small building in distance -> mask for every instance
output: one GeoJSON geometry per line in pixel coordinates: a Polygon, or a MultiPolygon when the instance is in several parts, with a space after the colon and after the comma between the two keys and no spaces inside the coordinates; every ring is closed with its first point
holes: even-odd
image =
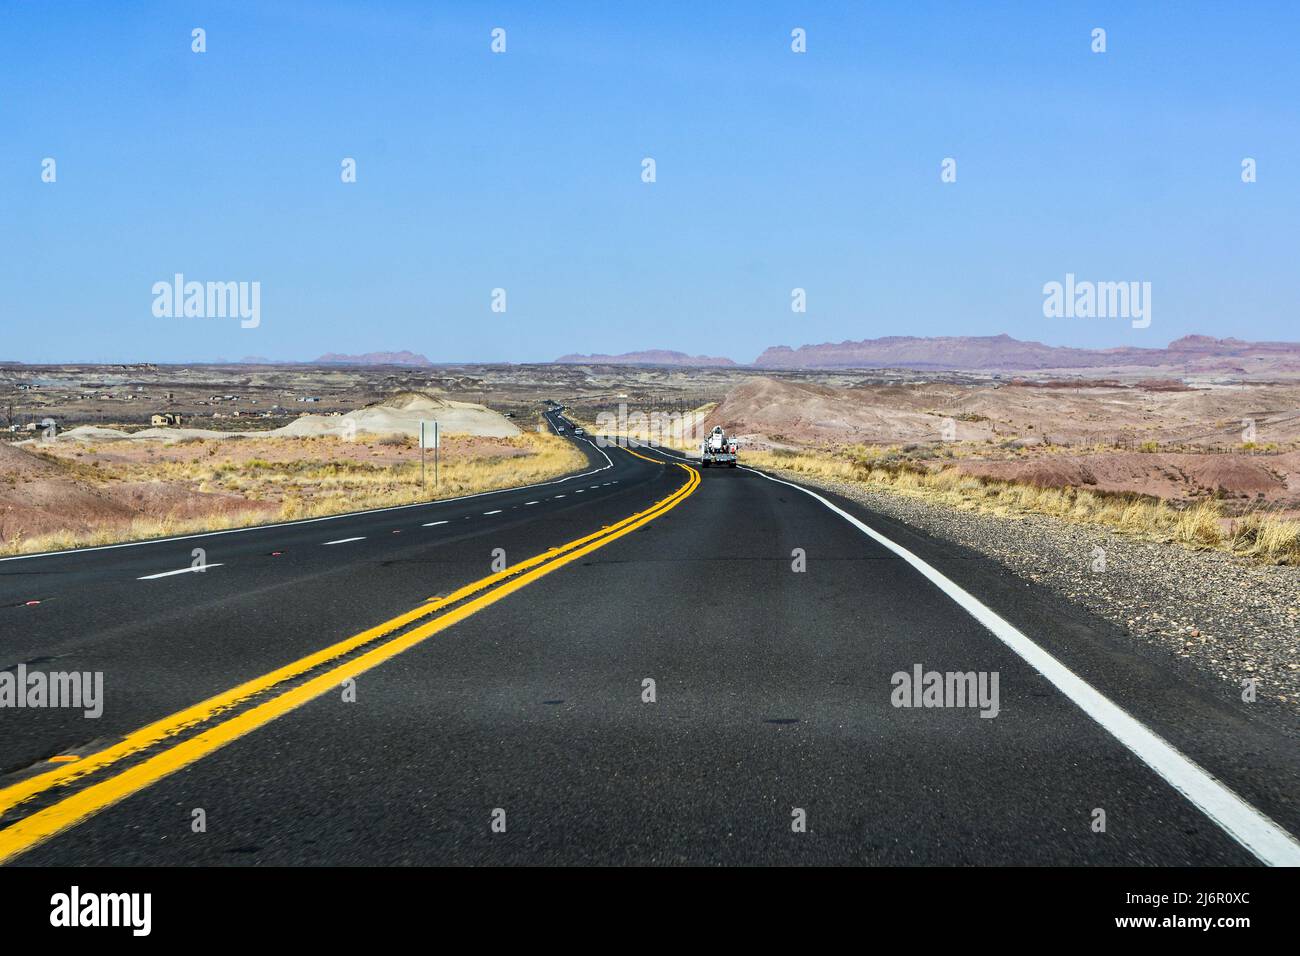
{"type": "Polygon", "coordinates": [[[182,424],[182,416],[177,413],[154,413],[151,418],[151,424],[156,427],[179,426],[182,424]]]}

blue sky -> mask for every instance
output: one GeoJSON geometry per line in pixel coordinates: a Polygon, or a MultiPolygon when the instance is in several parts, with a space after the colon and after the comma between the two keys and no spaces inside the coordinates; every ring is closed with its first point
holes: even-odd
{"type": "Polygon", "coordinates": [[[196,361],[252,355],[306,360],[326,351],[416,350],[436,361],[538,361],[567,352],[670,348],[750,360],[765,347],[892,335],[999,334],[1075,346],[1160,345],[1187,333],[1294,340],[1300,307],[1300,5],[1284,3],[374,3],[41,3],[0,1],[0,358],[28,361],[196,361]],[[1070,272],[1082,279],[1152,282],[1152,326],[1137,330],[1121,319],[1044,319],[1042,285],[1070,272]],[[180,272],[192,280],[261,282],[261,325],[244,330],[236,319],[155,318],[151,286],[180,272]],[[1241,183],[1242,157],[1258,160],[1258,183],[1241,183]],[[792,28],[807,30],[808,53],[790,52],[792,28]],[[340,182],[342,158],[357,159],[358,182],[340,182]],[[939,182],[944,157],[957,159],[957,183],[939,182]],[[492,28],[507,30],[507,53],[490,52],[492,28]],[[191,52],[191,28],[207,30],[207,53],[191,52]],[[807,289],[807,313],[790,311],[793,287],[807,289]],[[1090,51],[1092,28],[1107,30],[1107,53],[1090,51]],[[641,182],[641,160],[656,159],[657,183],[641,182]],[[495,287],[507,289],[507,312],[489,310],[495,287]],[[43,158],[57,160],[57,182],[41,182],[43,158]]]}

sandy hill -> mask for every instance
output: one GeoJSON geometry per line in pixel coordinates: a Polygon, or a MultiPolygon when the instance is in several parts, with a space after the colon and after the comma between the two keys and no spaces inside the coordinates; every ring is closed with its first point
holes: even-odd
{"type": "Polygon", "coordinates": [[[419,421],[437,421],[442,434],[464,434],[493,437],[510,437],[520,434],[520,429],[503,416],[480,405],[437,398],[421,393],[404,393],[380,403],[339,416],[305,416],[272,433],[286,435],[346,435],[354,429],[356,433],[419,435],[419,421]]]}
{"type": "Polygon", "coordinates": [[[80,426],[61,433],[56,440],[94,442],[132,439],[151,440],[178,440],[186,438],[223,439],[234,437],[284,436],[301,437],[335,436],[345,438],[365,434],[395,434],[418,437],[420,421],[437,421],[442,434],[461,434],[489,437],[510,437],[520,434],[520,429],[502,415],[478,404],[445,400],[421,393],[409,392],[394,396],[380,403],[340,415],[303,415],[282,428],[264,432],[222,431],[196,428],[149,428],[131,433],[100,426],[80,426]]]}

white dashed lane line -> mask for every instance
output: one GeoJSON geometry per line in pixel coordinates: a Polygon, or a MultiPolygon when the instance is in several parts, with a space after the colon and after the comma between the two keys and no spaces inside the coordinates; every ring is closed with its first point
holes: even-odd
{"type": "MultiPolygon", "coordinates": [[[[189,567],[141,577],[137,580],[151,580],[159,578],[205,570],[200,567],[189,567]]],[[[366,540],[366,536],[356,536],[323,542],[323,546],[330,546],[366,540]]],[[[433,527],[448,524],[448,519],[424,523],[421,527],[433,527]]],[[[618,482],[614,481],[598,485],[589,486],[589,489],[578,489],[573,493],[578,494],[588,490],[607,486],[618,482]]],[[[503,513],[501,508],[483,513],[484,517],[503,513]]],[[[534,500],[523,503],[528,506],[539,504],[541,500],[534,500]]],[[[206,568],[221,567],[219,563],[205,565],[206,568]]],[[[557,494],[552,499],[566,498],[566,494],[557,494]]]]}
{"type": "Polygon", "coordinates": [[[195,566],[143,576],[138,578],[138,580],[152,580],[181,574],[206,571],[207,569],[224,566],[220,563],[208,563],[207,565],[195,566]]]}

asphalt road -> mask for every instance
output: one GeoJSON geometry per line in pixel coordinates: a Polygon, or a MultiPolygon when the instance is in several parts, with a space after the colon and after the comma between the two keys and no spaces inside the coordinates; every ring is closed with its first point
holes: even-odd
{"type": "Polygon", "coordinates": [[[104,710],[95,720],[72,708],[0,708],[0,859],[13,865],[87,864],[246,865],[399,864],[1247,864],[1295,862],[1300,766],[1293,727],[1072,606],[972,555],[828,494],[824,501],[744,468],[697,471],[653,449],[603,449],[581,438],[590,471],[555,483],[454,501],[214,535],[0,562],[0,669],[103,673],[104,710]],[[997,676],[997,707],[898,707],[894,675],[921,670],[997,676]],[[207,571],[187,571],[202,547],[207,571]]]}

